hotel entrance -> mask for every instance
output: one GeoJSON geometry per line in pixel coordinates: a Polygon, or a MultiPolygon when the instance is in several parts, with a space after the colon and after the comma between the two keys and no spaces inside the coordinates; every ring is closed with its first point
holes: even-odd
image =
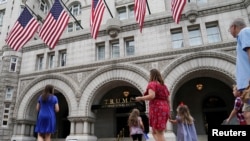
{"type": "Polygon", "coordinates": [[[111,90],[105,94],[101,100],[99,105],[92,105],[92,111],[96,114],[95,131],[95,135],[96,135],[98,139],[103,138],[103,139],[112,138],[123,138],[130,137],[129,134],[129,129],[127,123],[127,122],[129,115],[133,108],[136,108],[140,110],[140,113],[144,123],[146,132],[150,131],[149,130],[148,119],[145,112],[146,111],[145,102],[135,102],[134,99],[137,96],[141,96],[141,93],[136,89],[132,87],[126,87],[122,86],[124,87],[117,87],[111,90]]]}

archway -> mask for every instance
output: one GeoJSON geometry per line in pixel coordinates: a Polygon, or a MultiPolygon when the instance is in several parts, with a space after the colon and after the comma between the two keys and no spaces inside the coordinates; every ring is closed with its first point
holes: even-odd
{"type": "Polygon", "coordinates": [[[135,108],[139,109],[144,123],[146,132],[149,132],[148,118],[146,115],[146,109],[145,102],[136,102],[134,101],[134,97],[139,96],[141,95],[140,91],[133,87],[129,86],[118,86],[106,92],[99,103],[99,105],[92,105],[92,111],[96,114],[95,131],[95,135],[99,138],[104,138],[125,137],[129,137],[129,129],[127,125],[127,122],[129,114],[132,110],[134,108],[135,108]],[[109,129],[107,130],[104,129],[109,129]]]}
{"type": "MultiPolygon", "coordinates": [[[[232,109],[234,101],[234,97],[232,93],[232,88],[221,81],[217,79],[209,77],[196,77],[198,78],[191,79],[180,86],[175,95],[173,103],[173,115],[176,115],[176,109],[180,102],[184,102],[184,104],[188,105],[190,110],[191,115],[194,117],[195,121],[195,125],[197,130],[197,134],[206,134],[206,128],[208,124],[221,124],[226,117],[228,116],[232,109]]],[[[176,132],[176,127],[174,127],[174,132],[176,132]]]]}
{"type": "MultiPolygon", "coordinates": [[[[67,118],[67,117],[69,113],[68,105],[66,100],[62,93],[61,93],[57,90],[55,90],[54,95],[57,96],[58,100],[59,107],[59,111],[60,112],[56,113],[56,131],[52,136],[51,138],[54,139],[66,138],[70,133],[70,122],[67,118]]],[[[37,137],[37,135],[34,131],[34,137],[37,137]]],[[[43,92],[39,92],[41,93],[37,94],[38,96],[43,92]]],[[[37,118],[37,115],[36,116],[37,118]]]]}

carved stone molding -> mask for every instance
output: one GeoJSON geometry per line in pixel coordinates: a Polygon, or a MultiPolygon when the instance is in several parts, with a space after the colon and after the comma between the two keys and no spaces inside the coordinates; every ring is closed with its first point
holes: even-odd
{"type": "Polygon", "coordinates": [[[121,29],[120,27],[121,23],[119,19],[115,18],[111,18],[113,19],[109,19],[106,24],[107,26],[106,30],[110,37],[114,38],[117,37],[121,29]]]}
{"type": "Polygon", "coordinates": [[[188,18],[189,22],[194,23],[195,22],[198,15],[198,7],[196,3],[190,2],[192,3],[188,3],[186,9],[185,16],[188,18]]]}

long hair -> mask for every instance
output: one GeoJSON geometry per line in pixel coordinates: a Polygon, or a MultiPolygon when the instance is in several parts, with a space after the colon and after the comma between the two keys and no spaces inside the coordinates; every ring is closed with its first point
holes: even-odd
{"type": "Polygon", "coordinates": [[[53,93],[54,87],[55,86],[50,85],[46,85],[42,95],[42,101],[44,102],[48,100],[49,95],[53,93]]]}
{"type": "Polygon", "coordinates": [[[162,85],[164,85],[164,82],[160,73],[157,69],[153,69],[151,70],[150,71],[150,81],[157,81],[162,85]]]}
{"type": "Polygon", "coordinates": [[[138,116],[140,115],[140,111],[138,109],[134,108],[130,114],[128,120],[128,125],[129,127],[134,126],[138,126],[139,125],[138,120],[138,116]]]}
{"type": "Polygon", "coordinates": [[[188,106],[183,104],[180,104],[177,108],[177,114],[180,118],[181,121],[186,124],[192,124],[194,120],[190,113],[188,106]]]}

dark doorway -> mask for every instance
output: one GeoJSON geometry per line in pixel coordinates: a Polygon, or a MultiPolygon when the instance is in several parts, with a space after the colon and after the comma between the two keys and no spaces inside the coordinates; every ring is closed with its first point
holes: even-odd
{"type": "MultiPolygon", "coordinates": [[[[173,119],[176,115],[176,109],[178,105],[182,102],[188,106],[190,110],[191,115],[194,117],[197,134],[206,134],[207,130],[208,124],[221,124],[226,118],[232,110],[234,102],[234,97],[232,93],[232,89],[231,86],[226,85],[225,83],[217,79],[209,77],[199,77],[190,80],[182,84],[179,88],[175,94],[173,101],[173,115],[172,113],[173,119]]],[[[176,132],[176,126],[174,126],[174,132],[176,132]]]]}
{"type": "Polygon", "coordinates": [[[143,120],[146,132],[148,132],[149,128],[148,123],[148,119],[146,115],[145,114],[146,109],[145,104],[145,102],[136,102],[132,99],[137,96],[141,96],[141,93],[136,88],[128,86],[121,86],[112,89],[105,94],[104,95],[99,103],[99,105],[92,105],[91,109],[95,113],[96,113],[97,118],[95,124],[95,135],[99,138],[114,138],[121,137],[130,137],[129,132],[128,123],[128,119],[129,115],[133,108],[136,108],[140,110],[140,112],[142,119],[143,120]],[[109,130],[101,130],[107,128],[111,129],[109,130]]]}
{"type": "Polygon", "coordinates": [[[59,111],[56,115],[57,119],[56,118],[57,122],[57,128],[56,132],[53,136],[53,138],[66,138],[70,133],[70,122],[67,118],[68,114],[69,114],[68,105],[66,100],[64,96],[59,92],[55,92],[55,94],[57,97],[59,102],[59,106],[60,110],[59,111]]]}

